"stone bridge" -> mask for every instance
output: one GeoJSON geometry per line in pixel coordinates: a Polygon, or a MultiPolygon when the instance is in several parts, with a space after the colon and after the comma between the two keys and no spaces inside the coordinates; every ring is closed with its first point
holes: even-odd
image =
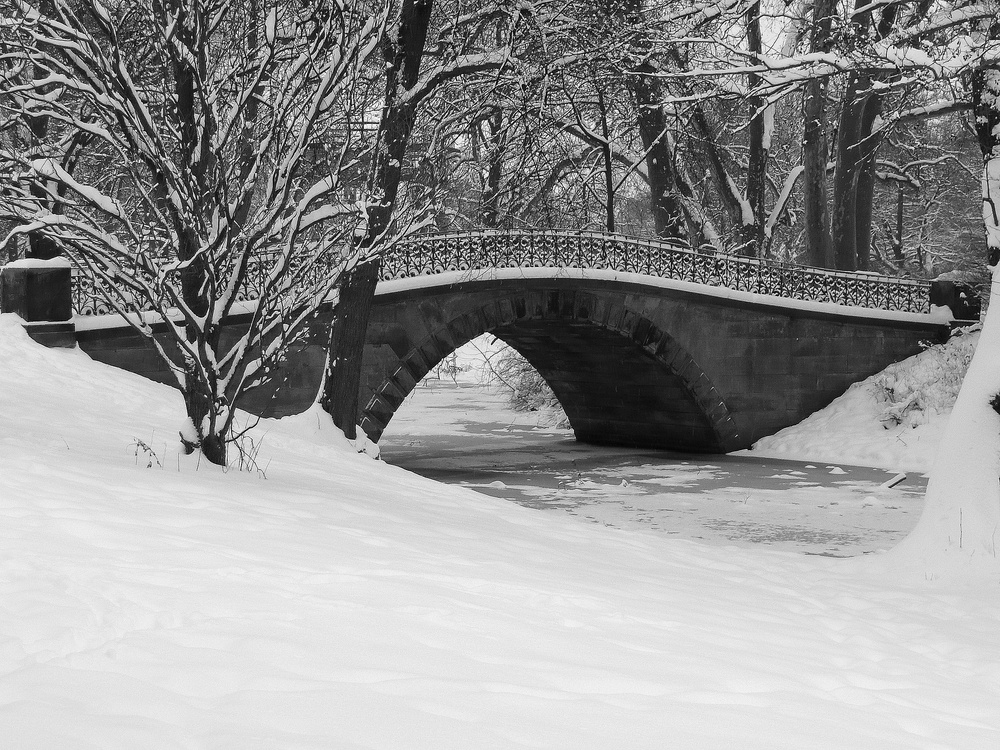
{"type": "MultiPolygon", "coordinates": [[[[748,447],[757,439],[798,422],[845,391],[850,384],[920,350],[921,342],[943,340],[949,329],[947,318],[930,314],[928,283],[862,274],[839,273],[726,255],[706,254],[663,243],[599,235],[552,233],[487,233],[419,238],[393,247],[383,260],[383,280],[377,291],[363,361],[361,427],[377,441],[408,394],[432,368],[462,344],[487,332],[518,350],[548,382],[564,408],[577,438],[586,442],[718,453],[748,447]]],[[[243,406],[264,415],[279,416],[304,410],[315,398],[325,357],[323,349],[331,314],[328,309],[319,316],[308,339],[292,350],[280,379],[268,392],[258,392],[243,406]]],[[[108,326],[106,321],[77,317],[76,341],[92,357],[169,383],[166,370],[149,347],[129,328],[108,326]]]]}

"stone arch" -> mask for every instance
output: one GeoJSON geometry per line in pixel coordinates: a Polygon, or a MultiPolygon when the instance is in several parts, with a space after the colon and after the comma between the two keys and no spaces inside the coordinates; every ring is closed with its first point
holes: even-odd
{"type": "Polygon", "coordinates": [[[388,374],[369,396],[359,422],[370,438],[377,441],[404,399],[430,370],[461,345],[483,333],[495,334],[521,352],[549,383],[560,400],[579,439],[590,442],[723,453],[741,446],[739,432],[725,401],[705,371],[672,336],[626,302],[618,304],[597,293],[556,289],[544,289],[520,293],[505,293],[429,327],[431,333],[417,342],[408,342],[409,350],[388,368],[388,374]],[[602,354],[591,362],[606,361],[609,346],[628,359],[628,375],[639,379],[638,384],[608,382],[612,373],[607,368],[572,382],[565,366],[586,365],[586,347],[593,346],[602,354]],[[613,394],[615,403],[610,409],[603,394],[613,394]],[[589,386],[585,381],[590,375],[597,379],[589,386]]]}

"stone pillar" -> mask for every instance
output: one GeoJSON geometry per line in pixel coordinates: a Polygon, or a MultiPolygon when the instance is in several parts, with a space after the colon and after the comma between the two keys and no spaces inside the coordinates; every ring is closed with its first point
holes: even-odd
{"type": "Polygon", "coordinates": [[[0,268],[0,312],[16,314],[20,316],[29,335],[43,345],[54,347],[71,347],[75,345],[75,327],[73,323],[71,269],[69,262],[62,257],[47,261],[29,259],[17,261],[0,268]]]}

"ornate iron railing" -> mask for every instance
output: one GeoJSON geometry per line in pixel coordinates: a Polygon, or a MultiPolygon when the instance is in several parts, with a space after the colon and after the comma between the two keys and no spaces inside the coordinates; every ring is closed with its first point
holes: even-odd
{"type": "Polygon", "coordinates": [[[700,252],[675,243],[590,232],[546,231],[542,232],[488,231],[446,235],[416,236],[397,243],[383,256],[382,279],[387,280],[457,271],[531,267],[599,269],[647,275],[772,296],[869,308],[920,313],[929,312],[929,282],[884,276],[863,272],[841,272],[729,254],[700,252]]]}
{"type": "Polygon", "coordinates": [[[110,314],[114,311],[100,291],[99,287],[95,280],[74,266],[71,277],[72,283],[72,306],[75,314],[85,316],[110,314]]]}
{"type": "MultiPolygon", "coordinates": [[[[382,279],[386,280],[436,274],[451,271],[471,271],[499,268],[561,268],[600,269],[647,275],[765,295],[859,307],[909,312],[926,313],[930,308],[929,282],[863,273],[842,272],[727,254],[700,252],[675,243],[590,232],[550,231],[534,232],[486,231],[446,235],[419,235],[396,243],[383,254],[382,279]]],[[[99,291],[85,275],[74,273],[74,310],[79,314],[89,315],[110,312],[99,291]]],[[[240,297],[254,299],[252,279],[240,297]]]]}

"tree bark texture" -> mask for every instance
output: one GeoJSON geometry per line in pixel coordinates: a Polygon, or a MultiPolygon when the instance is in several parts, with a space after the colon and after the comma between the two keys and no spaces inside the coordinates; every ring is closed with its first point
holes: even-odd
{"type": "Polygon", "coordinates": [[[684,238],[683,209],[675,194],[677,189],[673,165],[673,156],[666,136],[669,125],[662,103],[661,84],[650,75],[655,71],[646,62],[629,73],[627,84],[637,110],[637,125],[645,153],[655,234],[659,237],[673,239],[684,238]]]}
{"type": "Polygon", "coordinates": [[[369,317],[381,265],[377,256],[345,273],[339,285],[340,291],[330,336],[327,379],[338,378],[333,384],[326,382],[320,401],[321,407],[331,415],[335,424],[351,439],[356,438],[359,408],[358,399],[362,361],[369,317]]]}
{"type": "MultiPolygon", "coordinates": [[[[834,267],[833,249],[831,244],[826,170],[828,158],[826,111],[827,84],[824,78],[807,81],[803,91],[803,112],[804,122],[803,145],[803,202],[807,264],[830,268],[834,267]]],[[[836,0],[815,0],[813,6],[811,52],[828,52],[832,44],[832,17],[836,11],[836,0]]]]}
{"type": "MultiPolygon", "coordinates": [[[[765,130],[765,112],[766,102],[760,96],[750,96],[748,103],[750,118],[748,130],[749,150],[746,189],[746,198],[752,214],[753,224],[743,224],[741,252],[749,256],[763,256],[765,245],[766,196],[766,178],[768,155],[768,139],[765,130]]],[[[760,55],[762,51],[762,41],[760,23],[760,2],[754,2],[747,11],[746,17],[748,48],[753,55],[760,55]]],[[[748,90],[755,91],[760,83],[760,77],[755,74],[748,74],[748,90]]]]}
{"type": "MultiPolygon", "coordinates": [[[[874,159],[883,137],[874,131],[875,123],[881,113],[884,95],[872,89],[878,78],[864,73],[854,73],[849,78],[839,122],[835,172],[832,220],[832,235],[836,268],[843,270],[868,270],[870,261],[874,191],[874,159]]],[[[851,18],[852,40],[867,40],[870,35],[872,17],[863,0],[856,3],[863,8],[851,18]]],[[[876,40],[881,40],[890,32],[895,22],[897,6],[892,6],[884,10],[875,32],[876,40]]]]}
{"type": "Polygon", "coordinates": [[[855,270],[857,266],[857,228],[856,224],[858,176],[863,163],[861,154],[862,120],[865,98],[861,92],[868,88],[870,81],[867,76],[853,74],[850,78],[841,113],[836,149],[836,165],[833,182],[833,204],[831,220],[831,232],[834,249],[835,267],[841,270],[855,270]]]}
{"type": "Polygon", "coordinates": [[[597,92],[602,138],[601,150],[604,170],[605,184],[606,230],[613,234],[616,230],[615,215],[615,186],[613,166],[613,159],[607,113],[606,99],[603,92],[599,87],[597,92]]]}
{"type": "MultiPolygon", "coordinates": [[[[1000,67],[995,64],[976,70],[970,78],[977,134],[983,157],[983,219],[988,251],[988,264],[992,273],[991,299],[976,348],[944,432],[930,477],[921,518],[909,536],[892,551],[894,558],[902,559],[907,570],[914,570],[913,560],[919,561],[921,578],[931,579],[944,571],[966,576],[974,565],[988,567],[991,581],[995,581],[1000,555],[998,531],[1000,524],[1000,427],[995,406],[1000,392],[1000,367],[996,358],[1000,348],[1000,180],[1000,67]]],[[[992,42],[1000,39],[1000,27],[994,19],[987,35],[992,42]]]]}
{"type": "MultiPolygon", "coordinates": [[[[48,260],[59,256],[61,252],[58,243],[42,232],[35,231],[28,234],[28,242],[27,257],[37,259],[48,260]]],[[[24,120],[34,144],[42,143],[47,137],[50,124],[48,116],[42,115],[37,116],[25,115],[24,120]]],[[[51,0],[43,0],[39,4],[39,11],[43,14],[50,17],[54,16],[54,6],[51,0]]],[[[46,199],[46,192],[41,185],[32,185],[31,190],[32,196],[39,199],[46,199]]],[[[36,81],[43,74],[36,68],[32,73],[36,81]]],[[[50,208],[55,211],[55,206],[50,208]]]]}
{"type": "Polygon", "coordinates": [[[485,228],[492,229],[500,228],[502,220],[501,201],[501,186],[504,158],[506,150],[506,137],[504,133],[504,114],[502,108],[496,107],[485,121],[486,131],[485,144],[488,150],[486,155],[487,171],[485,190],[483,192],[480,214],[481,223],[485,228]]]}

